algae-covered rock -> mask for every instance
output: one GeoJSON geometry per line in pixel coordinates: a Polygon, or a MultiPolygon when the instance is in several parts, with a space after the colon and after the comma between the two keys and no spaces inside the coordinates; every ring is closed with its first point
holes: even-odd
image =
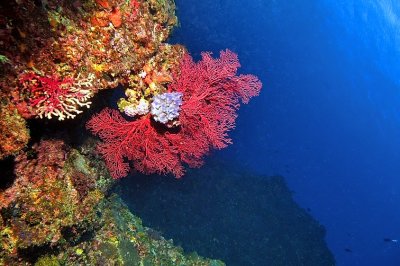
{"type": "Polygon", "coordinates": [[[127,207],[122,202],[118,196],[114,195],[105,199],[97,206],[96,211],[98,218],[96,227],[100,228],[95,231],[93,236],[90,240],[79,243],[78,245],[69,247],[58,255],[60,262],[64,265],[216,265],[225,265],[221,261],[215,260],[205,259],[194,254],[189,255],[185,255],[182,249],[173,245],[172,240],[166,240],[157,232],[149,228],[143,226],[141,219],[131,213],[127,207]]]}
{"type": "Polygon", "coordinates": [[[29,140],[29,130],[27,129],[26,122],[21,116],[16,109],[9,104],[0,104],[0,160],[6,157],[6,156],[13,155],[24,147],[25,147],[29,140]]]}
{"type": "Polygon", "coordinates": [[[259,176],[240,167],[216,160],[211,160],[201,169],[191,169],[183,179],[170,179],[160,176],[144,176],[136,175],[134,179],[122,179],[118,184],[118,191],[124,201],[135,214],[139,215],[148,226],[162,231],[164,235],[178,243],[187,251],[195,251],[203,256],[219,258],[228,264],[237,266],[246,265],[305,265],[310,266],[335,265],[335,260],[325,241],[325,228],[314,219],[309,212],[302,208],[294,201],[292,193],[281,176],[259,176]]]}
{"type": "Polygon", "coordinates": [[[71,149],[60,140],[46,140],[34,145],[32,149],[18,155],[15,160],[15,167],[14,171],[16,178],[11,186],[0,193],[0,215],[1,219],[0,228],[1,235],[0,242],[0,255],[7,263],[12,264],[21,260],[33,261],[49,248],[55,249],[77,240],[88,231],[92,230],[91,225],[96,216],[93,208],[105,197],[105,193],[113,182],[106,171],[101,168],[94,168],[88,156],[84,156],[76,150],[71,149]],[[104,183],[104,178],[110,181],[104,183]]]}
{"type": "Polygon", "coordinates": [[[35,264],[35,266],[58,266],[61,264],[58,261],[57,257],[56,257],[53,255],[46,255],[48,256],[44,256],[40,258],[39,258],[35,264]]]}
{"type": "Polygon", "coordinates": [[[167,241],[157,232],[143,226],[141,220],[130,212],[116,195],[109,197],[107,193],[115,181],[110,177],[104,164],[93,151],[93,142],[89,141],[78,150],[71,148],[60,140],[43,140],[31,149],[18,155],[15,160],[15,172],[16,178],[11,186],[0,192],[0,265],[192,265],[224,265],[219,261],[204,259],[195,255],[185,256],[182,249],[173,245],[172,241],[167,241]]]}

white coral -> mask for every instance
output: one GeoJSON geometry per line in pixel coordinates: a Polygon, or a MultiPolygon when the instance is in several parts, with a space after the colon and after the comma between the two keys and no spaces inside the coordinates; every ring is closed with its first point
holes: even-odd
{"type": "Polygon", "coordinates": [[[124,108],[124,113],[129,116],[132,117],[136,116],[137,115],[144,115],[148,113],[149,111],[149,102],[146,100],[142,98],[143,99],[140,99],[137,105],[129,105],[124,108]]]}

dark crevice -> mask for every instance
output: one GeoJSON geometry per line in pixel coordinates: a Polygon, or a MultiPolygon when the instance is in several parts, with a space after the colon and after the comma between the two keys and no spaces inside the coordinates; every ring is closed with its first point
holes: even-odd
{"type": "Polygon", "coordinates": [[[6,189],[12,185],[15,179],[14,170],[13,172],[14,166],[14,158],[11,156],[8,157],[2,160],[0,160],[0,169],[1,173],[0,192],[6,189]]]}
{"type": "Polygon", "coordinates": [[[31,246],[27,248],[23,249],[18,249],[18,256],[28,262],[32,264],[34,264],[43,254],[49,255],[53,254],[53,255],[57,254],[57,252],[58,248],[54,247],[51,247],[50,243],[45,245],[39,246],[31,246]]]}
{"type": "Polygon", "coordinates": [[[85,127],[86,123],[93,114],[97,113],[109,104],[109,100],[114,90],[105,90],[100,92],[92,99],[92,103],[90,109],[82,109],[83,113],[79,114],[73,119],[67,119],[63,121],[58,121],[57,118],[49,119],[32,119],[28,121],[28,125],[31,135],[30,145],[36,143],[45,138],[58,139],[62,139],[69,145],[76,147],[82,144],[90,134],[85,127]]]}

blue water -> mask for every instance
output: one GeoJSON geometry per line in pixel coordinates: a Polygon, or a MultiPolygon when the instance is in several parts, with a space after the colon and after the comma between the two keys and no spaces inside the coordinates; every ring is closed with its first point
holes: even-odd
{"type": "Polygon", "coordinates": [[[260,96],[241,109],[236,129],[232,134],[235,145],[215,155],[228,160],[232,160],[262,174],[281,174],[285,177],[291,189],[295,191],[295,200],[305,208],[310,208],[312,215],[327,228],[327,244],[335,256],[338,265],[400,265],[400,243],[383,242],[384,238],[400,238],[400,74],[400,2],[384,0],[308,0],[270,0],[206,0],[200,1],[176,0],[181,26],[175,31],[172,41],[184,44],[195,57],[202,51],[212,51],[217,54],[219,50],[229,48],[239,54],[243,73],[254,73],[263,81],[264,87],[260,96]]]}

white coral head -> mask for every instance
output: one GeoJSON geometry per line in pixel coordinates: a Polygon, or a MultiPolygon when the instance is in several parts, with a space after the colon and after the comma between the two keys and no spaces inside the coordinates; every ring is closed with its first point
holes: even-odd
{"type": "Polygon", "coordinates": [[[142,98],[142,99],[139,100],[138,104],[134,105],[136,104],[129,105],[124,108],[124,113],[129,116],[132,117],[134,117],[138,115],[144,115],[148,113],[150,109],[150,106],[148,101],[142,98]]]}

